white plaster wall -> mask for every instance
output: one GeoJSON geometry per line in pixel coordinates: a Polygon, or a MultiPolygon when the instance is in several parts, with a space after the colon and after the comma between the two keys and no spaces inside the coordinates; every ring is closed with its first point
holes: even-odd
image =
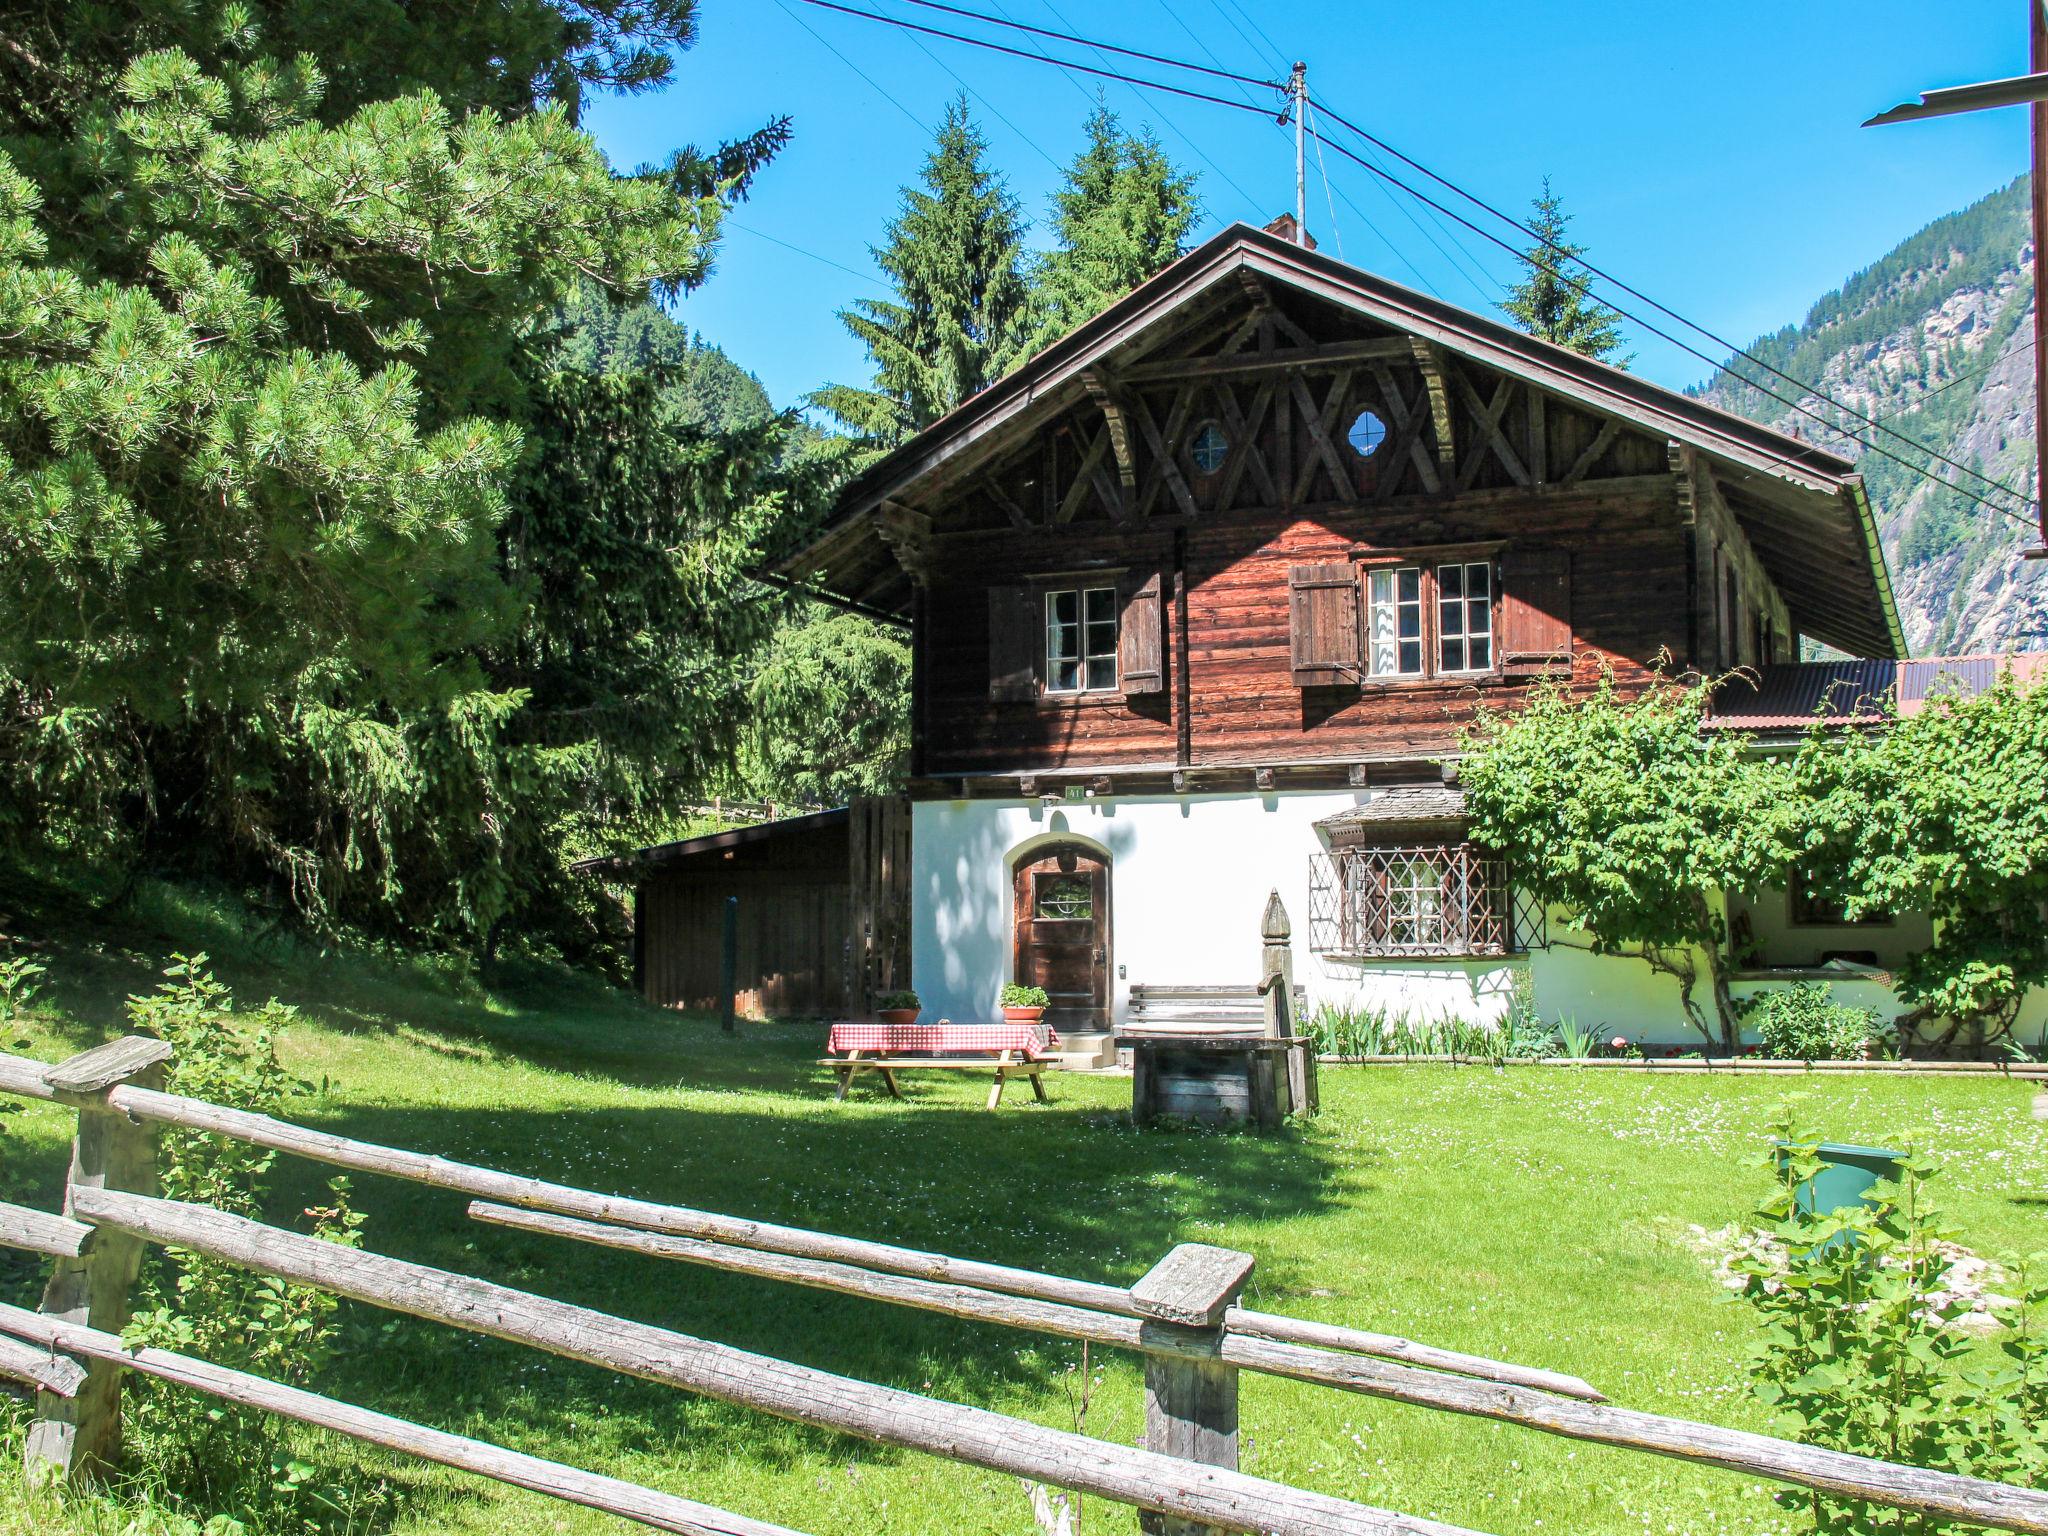
{"type": "Polygon", "coordinates": [[[1092,844],[1110,858],[1113,1013],[1122,1022],[1132,983],[1251,986],[1259,976],[1261,919],[1269,892],[1278,889],[1293,924],[1296,977],[1313,1004],[1327,998],[1424,1016],[1497,1017],[1505,1010],[1511,973],[1521,961],[1365,962],[1312,955],[1308,939],[1310,858],[1325,847],[1313,823],[1370,798],[1364,790],[1114,797],[1047,804],[1036,800],[919,802],[913,806],[913,974],[927,1017],[966,1021],[990,1017],[1012,967],[1012,867],[1031,845],[1070,836],[1092,844]]]}
{"type": "MultiPolygon", "coordinates": [[[[1012,975],[1012,867],[1032,845],[1072,836],[1092,845],[1110,859],[1113,1019],[1123,1022],[1132,983],[1243,986],[1257,981],[1260,922],[1269,891],[1278,890],[1293,923],[1296,977],[1313,1005],[1326,1000],[1428,1019],[1447,1013],[1493,1021],[1505,1014],[1515,976],[1526,966],[1540,1018],[1567,1019],[1655,1044],[1698,1043],[1685,1021],[1676,982],[1635,959],[1588,954],[1561,914],[1552,914],[1552,936],[1568,942],[1508,960],[1364,961],[1311,954],[1308,932],[1310,858],[1325,847],[1313,823],[1370,798],[1363,790],[1095,798],[1047,805],[1040,801],[924,801],[913,804],[913,976],[928,1019],[985,1020],[994,1017],[1000,988],[1012,975]]],[[[1876,1007],[1885,1018],[1902,1011],[1888,989],[1874,983],[1844,980],[1834,986],[1840,1002],[1876,1007]]],[[[2020,1029],[2030,1043],[2048,1022],[2048,990],[2037,990],[2022,1011],[2020,1029]]],[[[1741,998],[1774,983],[1745,981],[1734,988],[1741,998]]]]}

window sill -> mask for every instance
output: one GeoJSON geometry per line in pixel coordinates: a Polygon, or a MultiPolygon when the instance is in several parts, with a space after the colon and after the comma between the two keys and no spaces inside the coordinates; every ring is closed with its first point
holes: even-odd
{"type": "Polygon", "coordinates": [[[1084,692],[1041,693],[1033,702],[1040,710],[1064,710],[1125,704],[1128,697],[1119,690],[1097,690],[1084,692]]]}
{"type": "Polygon", "coordinates": [[[1449,961],[1478,961],[1527,960],[1527,950],[1506,949],[1385,951],[1361,952],[1341,950],[1313,950],[1318,956],[1329,959],[1365,963],[1403,963],[1449,961]]]}

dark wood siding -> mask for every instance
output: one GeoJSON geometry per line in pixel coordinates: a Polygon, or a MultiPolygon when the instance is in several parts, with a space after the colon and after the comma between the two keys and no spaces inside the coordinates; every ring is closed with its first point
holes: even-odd
{"type": "MultiPolygon", "coordinates": [[[[1502,574],[1502,641],[1514,632],[1547,652],[1564,641],[1585,684],[1607,665],[1627,684],[1641,685],[1660,649],[1682,658],[1688,651],[1686,543],[1669,486],[1631,478],[1626,487],[1478,498],[1475,505],[1358,516],[1232,517],[1183,525],[1187,687],[1153,694],[989,702],[987,575],[1091,561],[1120,566],[1141,541],[1126,535],[977,535],[940,541],[941,560],[927,601],[935,626],[927,688],[926,772],[931,776],[1170,765],[1181,760],[1173,701],[1186,697],[1188,766],[1449,751],[1478,704],[1512,700],[1541,667],[1521,663],[1484,682],[1363,684],[1326,665],[1307,686],[1297,678],[1293,606],[1298,568],[1345,569],[1376,550],[1484,548],[1498,552],[1502,574]]],[[[1164,607],[1169,665],[1177,655],[1177,602],[1164,607]]]]}
{"type": "Polygon", "coordinates": [[[909,985],[909,805],[898,799],[862,799],[821,825],[770,824],[741,846],[655,850],[634,891],[636,972],[643,997],[657,1005],[713,1012],[720,1007],[723,926],[727,900],[738,898],[737,1008],[744,1015],[774,1017],[840,1016],[868,1011],[876,992],[909,985]]]}

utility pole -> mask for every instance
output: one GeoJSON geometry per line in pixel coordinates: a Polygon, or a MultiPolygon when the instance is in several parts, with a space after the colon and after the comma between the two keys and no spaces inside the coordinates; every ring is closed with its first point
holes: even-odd
{"type": "Polygon", "coordinates": [[[1297,61],[1293,66],[1290,82],[1292,96],[1295,134],[1295,214],[1296,218],[1295,239],[1298,245],[1307,245],[1305,214],[1305,116],[1307,96],[1305,63],[1297,61]]]}
{"type": "Polygon", "coordinates": [[[2027,104],[2031,123],[2031,161],[2030,194],[2035,271],[2034,378],[2036,397],[2036,473],[2034,498],[2040,522],[2041,546],[2024,552],[2027,559],[2048,559],[2048,307],[2048,283],[2044,283],[2044,265],[2048,265],[2048,14],[2041,0],[2027,0],[2030,71],[2026,76],[1924,92],[1919,103],[1905,103],[1864,123],[1866,127],[2027,104]]]}

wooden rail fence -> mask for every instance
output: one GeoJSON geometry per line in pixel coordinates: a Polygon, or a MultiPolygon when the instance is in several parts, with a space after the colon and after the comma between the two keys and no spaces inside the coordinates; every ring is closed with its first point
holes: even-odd
{"type": "Polygon", "coordinates": [[[0,1092],[72,1105],[79,1124],[61,1217],[0,1202],[0,1243],[49,1256],[54,1268],[39,1312],[0,1305],[0,1373],[38,1392],[26,1453],[33,1474],[91,1480],[119,1459],[121,1378],[127,1370],[666,1530],[760,1536],[784,1529],[678,1497],[402,1420],[167,1351],[126,1347],[118,1339],[145,1244],[170,1245],[391,1310],[492,1336],[808,1424],[1132,1504],[1154,1531],[1460,1536],[1456,1528],[1238,1472],[1238,1380],[1245,1370],[1697,1462],[1927,1515],[2048,1536],[2048,1493],[1622,1408],[1578,1378],[1346,1327],[1254,1311],[1238,1303],[1253,1256],[1198,1244],[1181,1245],[1128,1288],[585,1190],[341,1136],[161,1091],[166,1047],[130,1037],[54,1066],[0,1054],[0,1092]],[[303,1236],[204,1206],[159,1199],[154,1189],[154,1132],[165,1125],[203,1131],[344,1168],[472,1195],[471,1217],[495,1226],[1129,1350],[1144,1359],[1146,1437],[1130,1448],[985,1410],[848,1378],[467,1276],[303,1236]]]}

